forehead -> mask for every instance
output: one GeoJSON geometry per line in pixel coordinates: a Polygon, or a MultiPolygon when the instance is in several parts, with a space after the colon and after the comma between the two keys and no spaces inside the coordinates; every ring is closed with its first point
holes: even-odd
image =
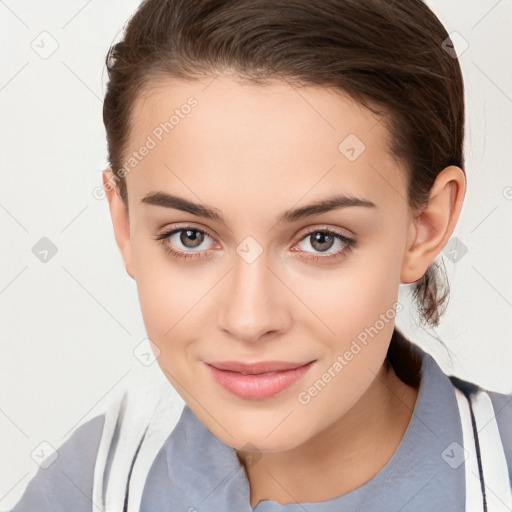
{"type": "Polygon", "coordinates": [[[298,87],[283,81],[276,81],[267,86],[248,84],[223,75],[194,81],[166,79],[141,94],[134,105],[127,156],[145,146],[150,148],[127,176],[128,187],[132,189],[132,197],[138,201],[150,190],[166,190],[185,186],[203,192],[214,190],[226,196],[230,191],[249,196],[267,191],[266,197],[271,201],[286,191],[292,204],[308,193],[331,191],[333,187],[356,196],[364,195],[375,202],[387,194],[393,195],[402,185],[397,163],[389,153],[389,134],[380,118],[342,92],[316,86],[298,87]],[[392,185],[382,186],[386,180],[392,185]]]}

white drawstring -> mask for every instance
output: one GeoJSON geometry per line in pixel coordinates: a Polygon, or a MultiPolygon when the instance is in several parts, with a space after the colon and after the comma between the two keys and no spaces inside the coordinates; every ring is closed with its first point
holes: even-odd
{"type": "Polygon", "coordinates": [[[171,385],[156,372],[149,372],[129,384],[124,390],[113,397],[106,411],[102,435],[95,463],[92,502],[92,512],[124,512],[127,487],[129,481],[128,510],[139,511],[144,485],[153,460],[178,421],[184,402],[171,385]]]}
{"type": "Polygon", "coordinates": [[[481,483],[474,437],[469,403],[464,393],[454,386],[454,389],[457,400],[461,421],[463,437],[463,447],[465,459],[465,467],[466,506],[464,511],[468,512],[484,512],[483,497],[481,490],[481,483]]]}
{"type": "Polygon", "coordinates": [[[465,512],[512,512],[512,493],[507,463],[491,399],[485,391],[479,389],[470,395],[471,405],[463,392],[454,386],[455,393],[461,419],[464,451],[466,457],[465,462],[466,500],[465,512]],[[471,409],[475,420],[474,426],[471,415],[471,409]],[[478,461],[478,455],[480,459],[480,468],[478,461]],[[481,492],[484,485],[485,492],[481,492]],[[474,433],[476,428],[476,440],[474,433]]]}

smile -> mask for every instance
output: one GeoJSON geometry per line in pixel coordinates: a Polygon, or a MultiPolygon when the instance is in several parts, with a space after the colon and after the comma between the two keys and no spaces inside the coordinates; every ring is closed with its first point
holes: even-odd
{"type": "Polygon", "coordinates": [[[226,390],[243,399],[255,400],[268,398],[277,394],[289,387],[303,377],[312,366],[315,361],[304,363],[265,362],[252,365],[234,362],[219,362],[205,363],[215,381],[226,390]]]}

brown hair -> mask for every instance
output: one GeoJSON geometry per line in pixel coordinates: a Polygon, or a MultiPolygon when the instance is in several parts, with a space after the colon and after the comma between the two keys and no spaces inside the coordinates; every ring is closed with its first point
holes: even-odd
{"type": "MultiPolygon", "coordinates": [[[[458,60],[445,50],[449,35],[434,13],[420,0],[228,0],[144,0],[126,25],[123,39],[110,47],[106,60],[109,79],[103,107],[103,118],[106,129],[110,167],[114,170],[118,192],[128,207],[125,175],[116,171],[122,168],[129,135],[131,113],[136,97],[164,76],[191,80],[212,76],[228,68],[240,79],[263,85],[274,79],[286,80],[296,86],[318,85],[345,92],[376,114],[380,115],[391,136],[390,151],[406,168],[408,183],[408,203],[411,209],[420,210],[426,203],[431,188],[439,172],[448,165],[455,165],[464,170],[463,148],[464,130],[464,95],[462,75],[458,60]]],[[[442,281],[435,262],[415,285],[413,296],[416,301],[423,322],[435,326],[444,310],[449,288],[446,277],[442,281]]],[[[395,331],[388,356],[390,361],[398,346],[399,332],[395,331]]]]}

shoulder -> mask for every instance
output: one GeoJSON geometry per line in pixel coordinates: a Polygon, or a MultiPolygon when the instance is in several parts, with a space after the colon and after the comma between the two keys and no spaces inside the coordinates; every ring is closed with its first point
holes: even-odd
{"type": "Polygon", "coordinates": [[[32,512],[36,510],[40,512],[62,512],[72,510],[76,512],[91,511],[94,470],[97,453],[102,434],[105,416],[101,414],[91,419],[75,430],[67,441],[57,448],[56,452],[57,456],[52,463],[50,458],[45,459],[49,465],[42,464],[37,472],[29,482],[21,498],[10,512],[32,512]]]}

